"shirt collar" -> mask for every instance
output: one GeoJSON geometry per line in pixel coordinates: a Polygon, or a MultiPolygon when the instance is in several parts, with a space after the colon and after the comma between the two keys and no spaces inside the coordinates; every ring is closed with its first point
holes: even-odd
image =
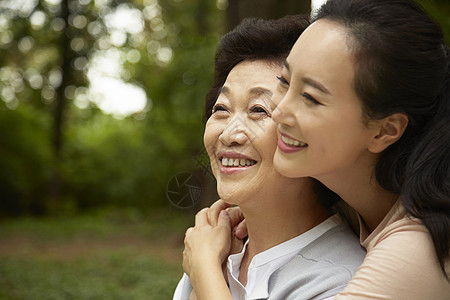
{"type": "Polygon", "coordinates": [[[254,256],[250,264],[249,268],[258,267],[270,262],[276,258],[291,254],[293,252],[297,253],[306,246],[323,234],[340,223],[338,214],[333,216],[324,221],[320,224],[305,232],[293,238],[275,246],[269,249],[254,256]]]}
{"type": "MultiPolygon", "coordinates": [[[[247,300],[256,299],[265,299],[269,298],[269,293],[268,286],[269,280],[274,271],[289,261],[300,251],[320,236],[332,228],[342,223],[340,217],[336,214],[304,233],[256,255],[252,260],[249,266],[249,273],[252,269],[259,268],[272,262],[277,265],[266,269],[266,270],[260,281],[246,298],[247,300]]],[[[236,278],[239,278],[239,271],[241,262],[250,240],[250,239],[245,242],[242,252],[228,256],[228,272],[236,278]]],[[[246,289],[242,285],[238,282],[242,289],[246,289]]]]}

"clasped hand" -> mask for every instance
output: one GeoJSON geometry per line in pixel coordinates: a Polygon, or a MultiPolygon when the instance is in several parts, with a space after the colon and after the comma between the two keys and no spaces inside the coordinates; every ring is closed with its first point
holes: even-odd
{"type": "Polygon", "coordinates": [[[203,266],[207,266],[212,263],[222,265],[230,254],[241,252],[243,245],[242,239],[247,235],[244,217],[241,211],[238,207],[233,207],[221,200],[217,200],[210,208],[206,208],[197,213],[195,220],[195,226],[187,229],[184,241],[185,247],[183,254],[183,268],[185,273],[191,277],[191,273],[200,272],[203,266]]]}

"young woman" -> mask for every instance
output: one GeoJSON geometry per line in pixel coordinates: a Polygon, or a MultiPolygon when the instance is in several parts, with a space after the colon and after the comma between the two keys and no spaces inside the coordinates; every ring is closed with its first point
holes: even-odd
{"type": "Polygon", "coordinates": [[[285,62],[275,98],[280,99],[272,118],[278,123],[279,137],[278,146],[274,159],[274,166],[282,174],[291,178],[309,176],[319,180],[339,195],[358,212],[361,230],[360,239],[367,252],[366,258],[344,291],[337,295],[335,299],[450,299],[449,271],[450,195],[450,117],[449,50],[443,40],[441,29],[417,4],[408,0],[329,0],[319,11],[314,22],[299,38],[285,62]]]}
{"type": "Polygon", "coordinates": [[[305,16],[292,16],[273,21],[251,19],[245,21],[221,40],[216,57],[215,80],[207,102],[207,120],[204,137],[204,143],[210,158],[212,170],[217,180],[217,190],[223,200],[239,206],[247,221],[249,237],[242,250],[228,257],[229,247],[225,249],[224,244],[228,244],[231,236],[228,215],[222,214],[217,221],[208,219],[208,213],[205,209],[196,215],[196,227],[187,231],[186,241],[196,236],[204,240],[191,245],[184,253],[184,265],[186,273],[177,288],[173,299],[188,299],[193,288],[199,298],[216,299],[218,295],[236,299],[284,299],[288,297],[308,299],[321,299],[332,297],[344,288],[363,259],[364,253],[354,233],[342,221],[338,215],[333,215],[320,201],[328,202],[334,199],[320,197],[315,190],[317,182],[310,178],[288,178],[280,175],[273,167],[273,158],[277,145],[276,125],[271,118],[275,106],[271,99],[278,82],[275,75],[280,74],[284,60],[296,39],[309,23],[305,16]],[[203,243],[218,234],[224,234],[229,238],[221,243],[203,243]],[[228,286],[224,279],[221,264],[226,260],[228,286]],[[204,284],[204,279],[220,282],[214,285],[204,284]],[[191,270],[190,263],[200,266],[191,270]],[[210,253],[219,254],[212,257],[210,253]]]}
{"type": "Polygon", "coordinates": [[[448,48],[444,43],[441,29],[425,12],[412,1],[362,0],[331,0],[320,9],[315,21],[297,41],[285,63],[278,90],[283,97],[273,118],[278,124],[280,137],[274,163],[278,171],[289,177],[312,176],[340,195],[360,215],[361,241],[368,251],[366,260],[341,296],[384,297],[411,299],[449,299],[450,286],[445,274],[448,267],[450,215],[450,109],[448,48]]]}

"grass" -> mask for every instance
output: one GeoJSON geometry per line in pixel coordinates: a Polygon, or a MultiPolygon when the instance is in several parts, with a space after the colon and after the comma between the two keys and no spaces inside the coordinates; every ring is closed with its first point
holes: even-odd
{"type": "Polygon", "coordinates": [[[190,225],[191,217],[172,211],[159,211],[145,217],[134,211],[117,211],[111,210],[81,216],[41,219],[25,218],[0,221],[0,299],[143,299],[171,299],[176,285],[182,274],[181,261],[182,255],[184,231],[190,225]]]}

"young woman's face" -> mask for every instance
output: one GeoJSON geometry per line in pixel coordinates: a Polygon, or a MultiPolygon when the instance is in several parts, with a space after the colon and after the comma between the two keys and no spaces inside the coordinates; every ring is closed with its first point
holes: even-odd
{"type": "Polygon", "coordinates": [[[342,27],[331,21],[322,19],[312,24],[299,38],[286,60],[274,98],[278,105],[273,117],[278,124],[279,135],[278,146],[274,159],[274,166],[282,174],[289,177],[299,177],[310,176],[321,179],[329,175],[345,175],[345,171],[357,167],[362,160],[367,160],[368,151],[367,147],[369,139],[375,134],[370,125],[364,125],[361,103],[356,94],[353,85],[355,72],[351,51],[348,46],[346,33],[342,27]]]}
{"type": "Polygon", "coordinates": [[[275,65],[263,61],[244,61],[234,67],[229,74],[217,100],[213,108],[213,112],[206,125],[204,136],[204,143],[210,158],[212,170],[217,180],[217,189],[220,196],[223,200],[236,204],[240,204],[247,199],[253,198],[260,193],[273,187],[277,188],[288,181],[292,184],[292,180],[280,175],[273,167],[273,158],[277,144],[277,127],[271,117],[275,106],[272,100],[272,95],[278,83],[276,76],[280,74],[283,64],[275,65]]]}

